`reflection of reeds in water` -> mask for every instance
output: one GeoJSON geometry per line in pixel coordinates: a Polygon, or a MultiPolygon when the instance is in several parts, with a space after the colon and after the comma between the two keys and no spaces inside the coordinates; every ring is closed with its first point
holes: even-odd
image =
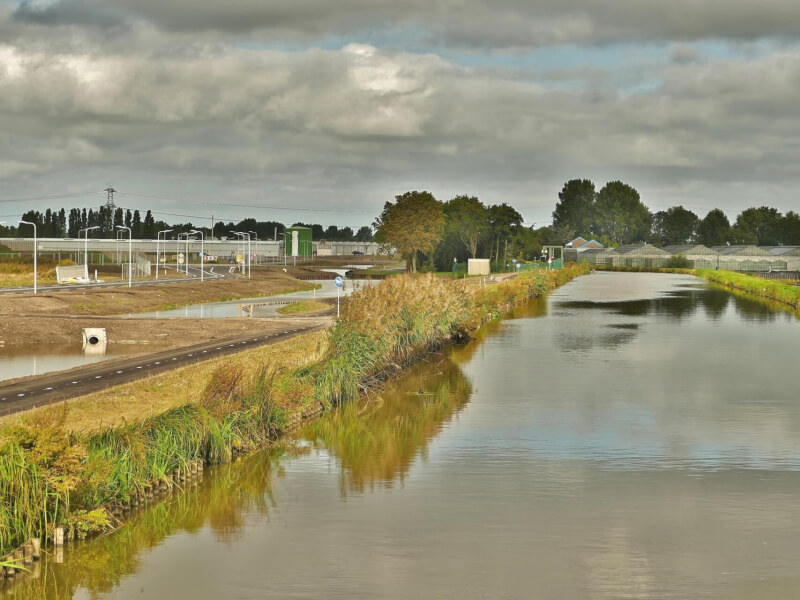
{"type": "Polygon", "coordinates": [[[312,441],[315,448],[327,448],[341,463],[341,494],[377,487],[392,487],[397,481],[402,482],[416,457],[425,455],[429,442],[456,413],[468,402],[471,392],[471,385],[452,361],[439,357],[439,363],[426,362],[416,365],[408,375],[390,385],[381,393],[379,406],[371,411],[369,405],[349,404],[320,420],[310,424],[301,433],[312,441]]]}
{"type": "Polygon", "coordinates": [[[136,513],[111,536],[101,536],[81,543],[79,549],[66,551],[64,564],[58,564],[51,558],[46,557],[37,569],[36,578],[21,575],[13,585],[0,586],[0,596],[4,591],[21,600],[46,598],[70,600],[79,588],[86,588],[92,595],[109,592],[119,584],[123,575],[137,571],[142,553],[159,544],[167,537],[181,531],[192,533],[208,526],[221,541],[233,541],[243,532],[245,515],[267,515],[274,502],[271,486],[276,464],[282,459],[282,450],[262,451],[245,459],[218,466],[206,471],[205,480],[198,486],[188,488],[160,503],[136,513]]]}

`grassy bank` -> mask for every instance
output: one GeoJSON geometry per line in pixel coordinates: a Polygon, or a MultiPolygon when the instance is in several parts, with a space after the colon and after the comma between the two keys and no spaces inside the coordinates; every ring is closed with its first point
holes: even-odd
{"type": "Polygon", "coordinates": [[[354,295],[344,305],[341,318],[319,346],[319,359],[288,370],[272,359],[254,363],[223,361],[216,365],[200,390],[196,386],[183,404],[138,421],[83,433],[74,430],[67,410],[52,409],[39,412],[0,430],[0,554],[32,536],[51,537],[55,525],[64,525],[71,536],[80,537],[106,529],[112,521],[108,508],[127,504],[157,480],[173,486],[171,475],[199,459],[210,464],[227,462],[235,452],[259,446],[281,435],[299,414],[314,412],[321,404],[328,406],[351,400],[449,340],[467,337],[487,321],[504,311],[588,271],[588,267],[572,265],[557,271],[525,273],[506,282],[469,292],[464,283],[427,277],[398,276],[354,295]]]}
{"type": "Polygon", "coordinates": [[[778,281],[768,280],[755,276],[731,271],[706,269],[662,268],[628,267],[616,267],[596,266],[597,271],[671,273],[695,275],[705,280],[748,295],[770,300],[800,311],[800,286],[792,285],[778,281]]]}
{"type": "Polygon", "coordinates": [[[796,310],[800,310],[800,287],[777,281],[767,280],[754,276],[723,270],[697,270],[695,274],[706,280],[723,286],[730,289],[738,290],[747,294],[771,300],[786,305],[796,310]]]}

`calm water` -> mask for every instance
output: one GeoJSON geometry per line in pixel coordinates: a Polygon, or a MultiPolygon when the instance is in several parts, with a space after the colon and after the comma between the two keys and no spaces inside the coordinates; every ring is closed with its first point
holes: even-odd
{"type": "Polygon", "coordinates": [[[311,424],[284,455],[260,454],[208,474],[202,486],[141,514],[119,532],[67,549],[62,565],[50,560],[40,566],[39,578],[16,585],[19,598],[473,598],[612,599],[623,598],[796,598],[800,593],[800,416],[796,378],[800,323],[793,317],[704,286],[692,277],[642,274],[595,274],[578,280],[493,327],[481,341],[432,358],[371,402],[311,424]]]}
{"type": "Polygon", "coordinates": [[[113,349],[109,349],[104,353],[85,352],[80,343],[76,344],[58,344],[38,346],[33,352],[30,348],[6,347],[0,347],[0,381],[63,370],[103,361],[133,353],[141,352],[141,347],[116,345],[113,349]]]}

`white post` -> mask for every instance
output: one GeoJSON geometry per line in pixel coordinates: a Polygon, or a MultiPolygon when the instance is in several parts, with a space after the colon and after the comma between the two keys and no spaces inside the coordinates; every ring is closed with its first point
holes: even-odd
{"type": "Polygon", "coordinates": [[[341,287],[337,286],[337,320],[340,316],[340,288],[341,287]]]}
{"type": "Polygon", "coordinates": [[[133,268],[132,261],[132,231],[130,227],[118,225],[117,228],[121,230],[127,230],[129,237],[129,278],[128,276],[129,282],[129,288],[132,287],[132,266],[133,268]]]}
{"type": "MultiPolygon", "coordinates": [[[[161,234],[164,234],[165,244],[165,256],[166,254],[166,234],[173,231],[168,229],[169,230],[164,230],[157,232],[157,245],[156,268],[156,279],[158,279],[160,264],[159,243],[161,234]]],[[[166,275],[166,270],[165,273],[166,275]]]]}
{"type": "Polygon", "coordinates": [[[201,237],[201,251],[200,255],[201,283],[204,281],[204,262],[205,258],[204,253],[204,235],[202,231],[196,230],[192,230],[191,233],[194,234],[199,234],[201,237]]]}
{"type": "Polygon", "coordinates": [[[38,247],[36,223],[20,220],[19,223],[22,224],[27,224],[33,226],[34,232],[34,251],[33,255],[34,261],[34,294],[38,293],[37,292],[37,255],[38,247]]]}

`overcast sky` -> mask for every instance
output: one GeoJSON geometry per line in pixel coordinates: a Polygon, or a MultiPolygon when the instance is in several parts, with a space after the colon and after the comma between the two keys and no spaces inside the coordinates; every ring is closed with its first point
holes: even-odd
{"type": "Polygon", "coordinates": [[[703,216],[714,206],[733,217],[745,207],[767,204],[784,211],[800,209],[800,9],[795,0],[243,0],[0,0],[0,220],[13,221],[26,209],[101,205],[108,185],[118,189],[117,205],[152,210],[165,221],[203,220],[172,215],[210,216],[358,226],[371,223],[386,201],[405,191],[425,188],[444,201],[458,194],[476,195],[487,204],[507,202],[518,208],[529,225],[548,223],[561,186],[570,178],[591,178],[599,187],[616,178],[633,185],[653,212],[679,203],[703,216]]]}

